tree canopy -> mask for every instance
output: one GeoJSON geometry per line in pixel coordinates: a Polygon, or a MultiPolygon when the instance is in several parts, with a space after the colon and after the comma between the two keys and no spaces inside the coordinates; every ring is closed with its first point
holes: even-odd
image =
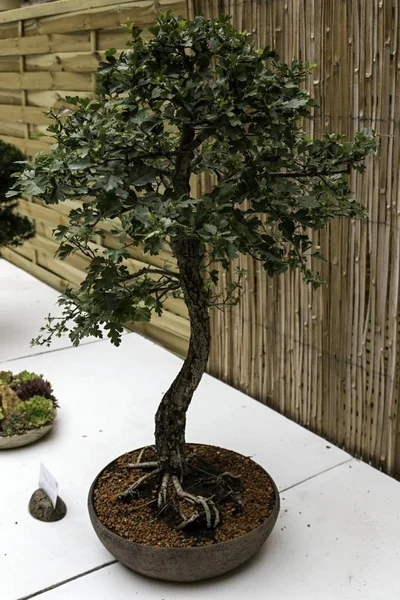
{"type": "Polygon", "coordinates": [[[310,67],[299,61],[284,65],[271,48],[256,49],[249,36],[234,29],[226,16],[211,20],[199,16],[190,21],[167,13],[149,28],[153,37],[148,42],[140,36],[142,30],[130,25],[132,39],[127,50],[118,55],[114,49],[107,51],[107,61],[98,69],[98,89],[94,99],[68,98],[71,108],[50,113],[54,121],[49,130],[58,142],[49,154],[40,154],[23,170],[9,195],[28,194],[53,204],[67,200],[80,201],[70,214],[70,226],[58,226],[55,237],[61,242],[58,254],[61,259],[78,250],[90,258],[86,278],[77,290],[68,290],[62,300],[64,319],[49,321],[47,340],[68,330],[74,344],[87,335],[101,336],[101,325],[105,327],[111,340],[118,345],[124,322],[149,320],[153,311],[161,315],[165,297],[180,290],[179,274],[168,268],[146,267],[132,274],[126,266],[130,246],[142,244],[145,252],[155,255],[172,240],[182,237],[199,240],[204,250],[204,263],[216,265],[206,275],[214,284],[218,279],[218,267],[229,268],[231,261],[243,253],[261,262],[270,277],[299,267],[306,281],[317,286],[321,280],[317,272],[311,271],[309,256],[319,257],[310,237],[310,230],[323,229],[330,220],[339,216],[355,217],[363,215],[363,208],[353,200],[349,184],[349,170],[363,171],[365,157],[376,148],[374,136],[360,130],[353,141],[346,141],[339,135],[324,133],[320,139],[310,139],[303,129],[302,120],[311,118],[316,104],[302,86],[310,67]],[[102,224],[110,219],[113,223],[118,247],[99,253],[91,244],[94,235],[102,232],[102,224]],[[212,174],[216,185],[197,198],[191,192],[190,175],[212,174]]]}

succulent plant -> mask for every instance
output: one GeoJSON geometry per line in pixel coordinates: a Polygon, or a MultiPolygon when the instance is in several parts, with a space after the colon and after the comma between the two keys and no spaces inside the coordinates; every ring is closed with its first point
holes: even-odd
{"type": "Polygon", "coordinates": [[[20,400],[18,396],[15,392],[10,385],[0,385],[0,401],[2,410],[5,416],[11,415],[20,400]]]}
{"type": "Polygon", "coordinates": [[[40,379],[43,377],[41,374],[39,374],[25,370],[22,371],[13,376],[12,381],[14,383],[26,383],[33,380],[40,379]]]}
{"type": "Polygon", "coordinates": [[[21,401],[16,405],[12,414],[5,419],[2,424],[3,435],[8,436],[17,435],[29,430],[41,427],[54,421],[56,413],[53,403],[50,399],[37,395],[26,401],[21,401]]]}
{"type": "Polygon", "coordinates": [[[49,381],[44,380],[42,375],[24,370],[14,375],[11,371],[0,371],[0,436],[7,436],[16,435],[32,429],[41,427],[54,421],[58,404],[49,381]]]}
{"type": "Polygon", "coordinates": [[[53,394],[53,388],[49,382],[41,378],[29,380],[28,381],[17,386],[16,392],[20,400],[25,401],[32,397],[38,395],[50,399],[55,407],[58,407],[58,403],[57,400],[53,394]]]}
{"type": "Polygon", "coordinates": [[[11,371],[0,371],[0,385],[10,384],[13,378],[13,375],[11,371]]]}

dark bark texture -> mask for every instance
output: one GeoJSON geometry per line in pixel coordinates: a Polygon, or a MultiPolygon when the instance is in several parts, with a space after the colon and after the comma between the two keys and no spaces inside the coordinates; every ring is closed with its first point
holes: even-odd
{"type": "Polygon", "coordinates": [[[171,247],[176,258],[180,273],[181,284],[190,319],[191,332],[188,353],[181,370],[164,396],[157,411],[155,435],[156,446],[162,470],[182,475],[185,469],[185,441],[186,413],[196,389],[206,368],[210,349],[210,324],[207,293],[201,273],[201,265],[203,257],[202,243],[196,238],[178,237],[171,241],[171,247]]]}
{"type": "MultiPolygon", "coordinates": [[[[189,314],[191,330],[188,353],[181,370],[164,396],[156,413],[155,434],[156,447],[162,471],[182,475],[185,470],[185,442],[186,414],[194,393],[206,368],[210,349],[210,324],[207,292],[202,278],[201,269],[204,250],[199,239],[182,235],[172,238],[170,244],[179,269],[181,286],[189,314]]],[[[182,195],[190,194],[190,179],[194,150],[200,142],[196,141],[194,128],[190,125],[184,125],[182,132],[180,144],[175,166],[173,181],[174,190],[182,195]]]]}

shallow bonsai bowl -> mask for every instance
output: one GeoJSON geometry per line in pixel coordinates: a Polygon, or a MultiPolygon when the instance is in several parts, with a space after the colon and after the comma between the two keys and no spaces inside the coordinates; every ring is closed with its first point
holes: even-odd
{"type": "Polygon", "coordinates": [[[0,449],[10,449],[25,446],[35,442],[46,435],[52,428],[54,423],[51,423],[42,427],[30,430],[25,432],[21,434],[9,436],[0,436],[0,449]]]}
{"type": "Polygon", "coordinates": [[[210,544],[192,547],[167,547],[143,544],[127,540],[112,531],[102,523],[95,512],[94,503],[94,492],[98,480],[102,473],[114,464],[115,459],[101,471],[93,482],[89,492],[88,501],[88,506],[90,518],[95,531],[99,539],[108,551],[122,564],[136,572],[157,579],[184,582],[203,580],[218,576],[237,568],[251,558],[260,548],[270,534],[277,520],[280,504],[278,491],[271,477],[267,474],[275,493],[275,502],[273,510],[261,525],[249,532],[228,540],[210,544]]]}

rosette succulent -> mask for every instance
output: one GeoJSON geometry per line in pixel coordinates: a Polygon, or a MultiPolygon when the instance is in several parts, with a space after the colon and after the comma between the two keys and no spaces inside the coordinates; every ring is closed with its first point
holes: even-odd
{"type": "Polygon", "coordinates": [[[32,372],[25,371],[15,374],[9,371],[0,371],[0,436],[9,436],[16,435],[50,424],[55,420],[57,403],[51,384],[40,375],[32,372]]]}

